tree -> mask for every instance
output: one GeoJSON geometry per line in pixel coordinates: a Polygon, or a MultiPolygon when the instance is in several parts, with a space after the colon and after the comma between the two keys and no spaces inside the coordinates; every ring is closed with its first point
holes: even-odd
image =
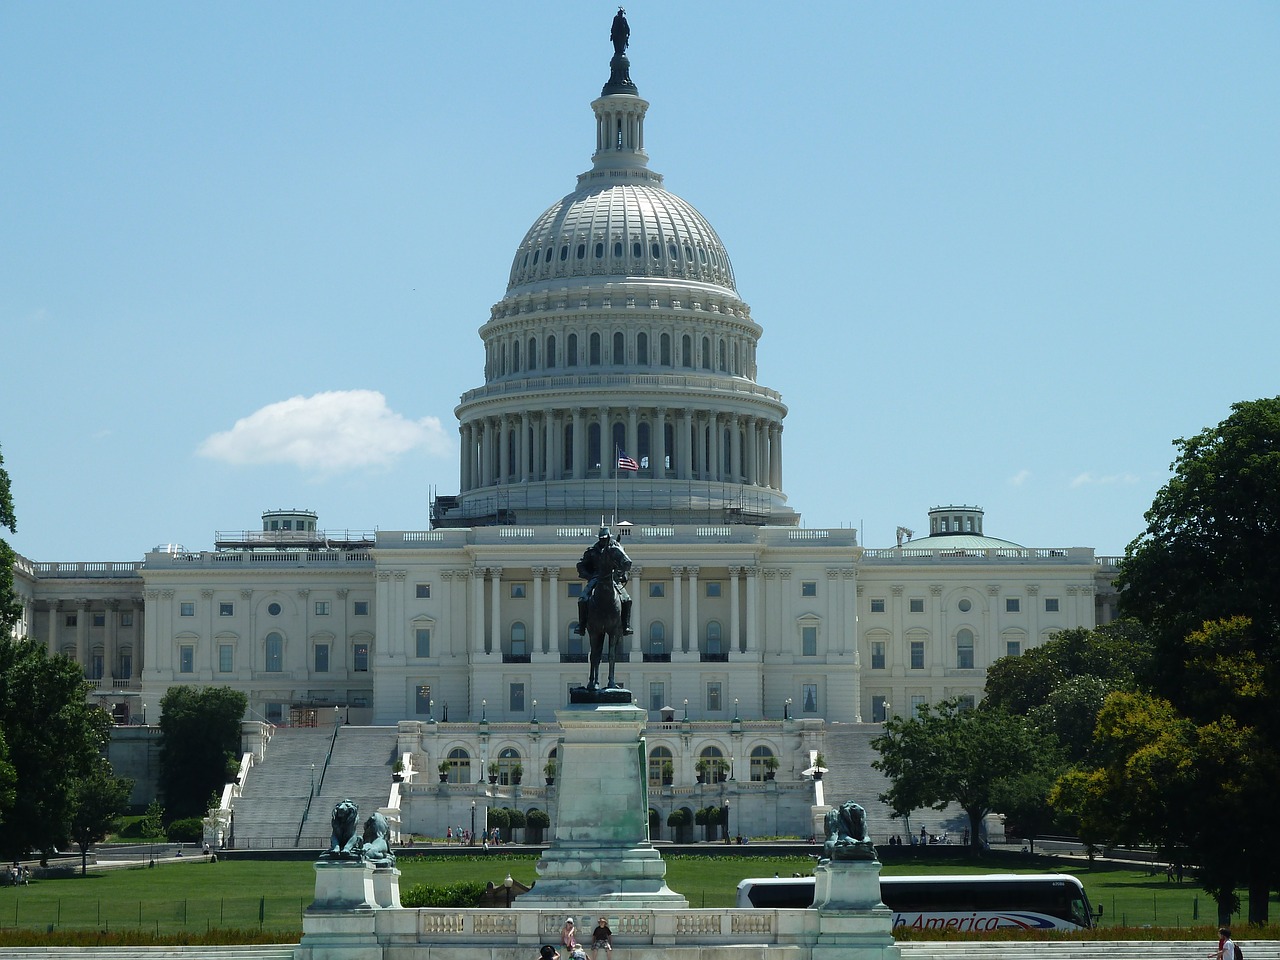
{"type": "Polygon", "coordinates": [[[897,812],[929,806],[939,810],[954,801],[964,810],[970,821],[970,843],[975,852],[981,852],[981,820],[993,807],[993,790],[999,781],[1019,776],[1033,770],[1058,766],[1058,747],[1052,736],[1041,732],[1024,718],[984,705],[970,709],[958,698],[932,705],[922,705],[916,718],[893,717],[884,724],[885,732],[870,743],[881,756],[871,765],[892,780],[892,786],[879,798],[897,812]]]}
{"type": "Polygon", "coordinates": [[[0,729],[0,828],[11,815],[11,810],[16,797],[16,773],[8,758],[8,749],[2,729],[0,729]]]}
{"type": "Polygon", "coordinates": [[[220,793],[226,782],[236,775],[241,722],[247,706],[247,698],[242,692],[222,687],[199,688],[180,686],[171,688],[162,699],[160,766],[160,781],[167,808],[174,817],[206,816],[206,799],[214,792],[220,793]]]}
{"type": "Polygon", "coordinates": [[[50,656],[42,645],[11,638],[8,634],[0,635],[0,728],[4,733],[14,777],[14,799],[0,827],[0,856],[10,860],[25,856],[34,850],[48,851],[67,840],[72,810],[72,788],[76,781],[93,770],[107,741],[110,719],[106,712],[85,700],[88,688],[81,666],[61,655],[50,656]]]}
{"type": "Polygon", "coordinates": [[[82,876],[87,872],[87,854],[91,845],[104,839],[114,828],[118,817],[127,810],[133,783],[131,779],[114,777],[109,762],[101,757],[92,770],[74,784],[71,797],[72,809],[69,836],[79,847],[82,859],[82,876]]]}
{"type": "MultiPolygon", "coordinates": [[[[22,616],[22,608],[16,597],[12,567],[16,555],[4,539],[0,537],[0,635],[9,637],[22,616]]],[[[4,467],[3,455],[0,455],[0,526],[12,533],[16,532],[16,515],[12,498],[10,479],[4,467]]]]}

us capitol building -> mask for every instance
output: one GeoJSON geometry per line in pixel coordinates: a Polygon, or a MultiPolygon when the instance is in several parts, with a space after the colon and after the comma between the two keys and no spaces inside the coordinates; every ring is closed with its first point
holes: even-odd
{"type": "Polygon", "coordinates": [[[172,685],[227,685],[247,694],[250,719],[267,726],[388,726],[412,775],[400,798],[404,828],[440,834],[478,794],[502,805],[549,806],[554,788],[539,785],[556,743],[554,712],[586,678],[586,645],[576,633],[577,560],[607,522],[632,559],[633,635],[626,641],[618,676],[649,715],[651,802],[659,833],[671,809],[690,805],[700,758],[738,799],[740,832],[809,833],[815,786],[805,775],[817,750],[833,753],[833,731],[877,732],[879,720],[949,696],[980,699],[987,666],[1066,629],[1110,620],[1112,567],[1087,548],[1028,548],[984,534],[981,508],[943,505],[929,510],[927,536],[900,530],[896,546],[864,550],[852,529],[806,529],[783,489],[783,397],[756,377],[762,328],[741,296],[726,247],[710,223],[649,167],[645,126],[647,109],[619,52],[600,96],[591,103],[592,164],[569,193],[539,216],[516,247],[505,293],[482,325],[484,378],[456,407],[461,448],[457,495],[434,498],[429,530],[326,533],[314,511],[269,510],[253,530],[216,533],[212,550],[159,547],[135,563],[17,561],[16,582],[24,613],[18,632],[82,663],[100,701],[124,725],[155,724],[162,696],[172,685]],[[618,470],[622,453],[640,469],[618,470]]]}

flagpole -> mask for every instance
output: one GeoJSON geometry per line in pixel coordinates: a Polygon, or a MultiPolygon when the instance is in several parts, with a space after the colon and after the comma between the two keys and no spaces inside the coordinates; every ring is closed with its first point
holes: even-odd
{"type": "Polygon", "coordinates": [[[615,441],[615,453],[613,465],[613,471],[615,482],[615,500],[613,518],[613,525],[616,525],[619,499],[618,488],[618,481],[620,454],[620,448],[615,441]]]}

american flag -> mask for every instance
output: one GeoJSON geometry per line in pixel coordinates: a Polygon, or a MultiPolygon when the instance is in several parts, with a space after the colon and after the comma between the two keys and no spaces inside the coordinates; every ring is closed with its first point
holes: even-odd
{"type": "Polygon", "coordinates": [[[619,470],[636,471],[640,469],[639,464],[633,459],[627,456],[624,451],[619,451],[617,466],[619,470]]]}

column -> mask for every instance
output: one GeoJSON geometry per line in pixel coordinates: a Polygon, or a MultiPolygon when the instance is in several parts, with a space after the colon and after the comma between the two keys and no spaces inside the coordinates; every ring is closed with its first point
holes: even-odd
{"type": "Polygon", "coordinates": [[[758,483],[757,441],[758,419],[750,418],[747,422],[745,431],[746,437],[746,447],[744,469],[746,483],[754,485],[758,483]]]}
{"type": "Polygon", "coordinates": [[[85,674],[88,674],[89,657],[88,634],[89,629],[91,600],[81,598],[75,601],[75,606],[77,611],[76,630],[76,658],[85,674]]]}
{"type": "Polygon", "coordinates": [[[729,574],[730,600],[729,651],[735,657],[741,652],[740,641],[740,614],[739,609],[740,599],[739,578],[742,568],[738,566],[730,566],[728,570],[729,574]]]}
{"type": "Polygon", "coordinates": [[[573,445],[572,458],[573,466],[572,479],[582,479],[585,475],[586,453],[586,439],[583,416],[583,407],[574,407],[572,411],[573,445]]]}
{"type": "Polygon", "coordinates": [[[671,566],[672,578],[672,589],[673,609],[671,649],[673,653],[680,653],[687,652],[687,648],[683,645],[681,580],[683,573],[683,567],[671,566]]]}
{"type": "Polygon", "coordinates": [[[492,471],[492,463],[491,440],[492,428],[490,419],[486,418],[478,422],[478,434],[479,442],[478,447],[479,475],[476,487],[482,487],[491,483],[492,471]]]}
{"type": "Polygon", "coordinates": [[[460,423],[459,428],[460,446],[459,477],[459,492],[464,492],[470,488],[470,445],[471,427],[469,423],[460,423]]]}
{"type": "Polygon", "coordinates": [[[520,435],[517,449],[520,460],[517,476],[520,481],[527,482],[532,479],[531,470],[532,451],[530,447],[530,416],[528,411],[522,411],[520,415],[520,435]]]}
{"type": "Polygon", "coordinates": [[[484,598],[485,568],[477,565],[472,571],[471,592],[471,611],[470,615],[471,623],[471,649],[473,658],[483,657],[485,651],[485,635],[484,628],[485,622],[483,602],[484,598]]]}
{"type": "MultiPolygon", "coordinates": [[[[628,409],[627,436],[627,454],[638,462],[640,456],[638,444],[638,407],[629,405],[628,409]]],[[[652,453],[652,437],[651,435],[650,448],[652,453]]]]}
{"type": "Polygon", "coordinates": [[[740,483],[742,476],[742,453],[740,419],[736,413],[729,417],[730,441],[730,475],[728,479],[734,483],[740,483]]]}
{"type": "Polygon", "coordinates": [[[689,608],[688,633],[691,652],[700,652],[700,636],[697,603],[698,605],[698,576],[700,568],[696,566],[685,567],[685,571],[689,578],[689,608]]]}
{"type": "Polygon", "coordinates": [[[559,567],[548,567],[550,601],[549,618],[549,653],[558,654],[559,650],[560,626],[558,603],[558,583],[559,567]]]}
{"type": "Polygon", "coordinates": [[[489,567],[488,572],[491,582],[491,614],[489,655],[497,655],[501,653],[502,645],[502,626],[500,608],[502,577],[502,567],[489,567]]]}
{"type": "Polygon", "coordinates": [[[114,687],[113,681],[118,659],[118,644],[119,600],[115,598],[110,598],[103,602],[105,607],[104,668],[103,678],[107,683],[108,688],[114,687]]]}
{"type": "Polygon", "coordinates": [[[723,432],[720,425],[720,415],[713,412],[708,416],[710,437],[710,453],[709,458],[711,468],[708,479],[715,481],[720,481],[724,479],[723,461],[723,432]]]}
{"type": "Polygon", "coordinates": [[[692,480],[693,418],[693,409],[684,407],[679,440],[681,446],[678,468],[678,478],[684,480],[692,480]]]}
{"type": "Polygon", "coordinates": [[[543,581],[544,567],[532,567],[531,571],[533,578],[533,625],[532,652],[543,653],[543,581]]]}
{"type": "Polygon", "coordinates": [[[769,431],[770,439],[769,445],[770,475],[770,486],[777,491],[782,489],[781,428],[780,424],[775,423],[770,425],[769,431]]]}
{"type": "Polygon", "coordinates": [[[1041,601],[1039,597],[1040,586],[1037,584],[1027,586],[1028,604],[1030,608],[1028,620],[1028,646],[1038,646],[1040,630],[1039,624],[1041,612],[1041,601]]]}
{"type": "Polygon", "coordinates": [[[666,468],[665,423],[666,407],[657,407],[655,411],[654,428],[651,434],[651,460],[652,476],[656,479],[664,479],[666,475],[666,468]]]}
{"type": "Polygon", "coordinates": [[[542,477],[547,481],[559,479],[561,474],[560,461],[556,456],[557,440],[556,418],[554,412],[550,407],[543,411],[544,435],[544,447],[542,477]]]}
{"type": "Polygon", "coordinates": [[[642,599],[644,595],[644,590],[642,581],[643,571],[643,565],[633,565],[630,572],[630,580],[627,588],[632,598],[632,616],[631,621],[635,636],[631,639],[639,641],[631,644],[631,650],[640,649],[647,652],[647,644],[648,632],[642,628],[642,599]]]}
{"type": "Polygon", "coordinates": [[[747,592],[747,617],[746,652],[758,657],[761,649],[759,615],[759,567],[745,567],[747,592]]]}
{"type": "Polygon", "coordinates": [[[497,483],[507,483],[511,473],[510,455],[511,447],[508,435],[511,429],[511,418],[504,413],[499,419],[497,434],[498,448],[497,456],[498,472],[497,483]]]}
{"type": "Polygon", "coordinates": [[[601,406],[598,410],[599,433],[600,439],[600,480],[611,478],[616,467],[616,452],[613,445],[611,426],[609,420],[609,407],[601,406]]]}
{"type": "Polygon", "coordinates": [[[48,653],[52,656],[58,652],[59,620],[60,609],[58,599],[48,600],[48,633],[46,641],[48,653]]]}

